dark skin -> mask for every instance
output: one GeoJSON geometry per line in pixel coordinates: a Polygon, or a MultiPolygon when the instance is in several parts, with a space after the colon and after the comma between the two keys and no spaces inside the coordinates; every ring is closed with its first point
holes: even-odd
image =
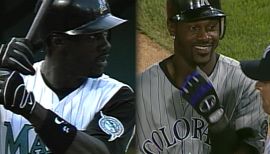
{"type": "MultiPolygon", "coordinates": [[[[197,68],[195,67],[198,66],[209,76],[212,72],[217,62],[219,55],[215,51],[218,45],[219,41],[220,27],[218,18],[207,18],[202,20],[187,22],[174,22],[170,20],[170,16],[175,13],[173,7],[167,2],[167,13],[168,17],[167,24],[170,35],[175,37],[174,42],[174,55],[165,62],[165,68],[166,68],[170,78],[172,79],[174,85],[178,86],[182,85],[183,82],[187,75],[188,75],[197,68]]],[[[243,144],[238,146],[234,153],[235,154],[248,154],[253,153],[257,150],[255,148],[243,142],[243,144]]]]}
{"type": "Polygon", "coordinates": [[[207,19],[203,20],[191,22],[173,23],[168,20],[168,28],[171,34],[171,35],[175,36],[174,47],[174,56],[167,61],[166,67],[173,80],[175,81],[175,85],[181,85],[186,76],[189,74],[198,66],[207,74],[210,75],[217,61],[218,54],[214,53],[219,41],[219,19],[207,19]]]}
{"type": "Polygon", "coordinates": [[[107,60],[111,46],[107,39],[107,32],[103,32],[105,33],[100,33],[89,36],[87,35],[73,36],[57,35],[51,37],[51,45],[48,49],[48,53],[43,63],[41,71],[46,80],[47,80],[51,86],[52,84],[54,89],[67,89],[77,87],[83,83],[88,77],[99,77],[104,71],[104,69],[107,64],[107,60]]]}
{"type": "MultiPolygon", "coordinates": [[[[45,60],[42,65],[41,72],[48,83],[53,88],[59,90],[71,89],[76,88],[83,84],[88,77],[98,77],[102,74],[107,63],[108,51],[111,46],[107,39],[106,33],[99,33],[91,36],[87,35],[78,36],[74,36],[56,35],[52,37],[49,44],[47,53],[45,60]]],[[[105,144],[101,141],[96,138],[86,134],[80,131],[77,131],[77,134],[74,140],[68,149],[67,148],[66,154],[82,153],[83,154],[110,154],[105,144]]],[[[37,103],[29,120],[37,130],[42,125],[44,121],[48,111],[44,107],[37,103]]]]}
{"type": "MultiPolygon", "coordinates": [[[[175,6],[170,2],[172,1],[167,1],[167,25],[170,35],[175,37],[174,44],[174,55],[170,58],[164,63],[170,78],[174,85],[178,86],[182,85],[183,82],[187,75],[188,75],[197,68],[195,67],[198,66],[209,76],[212,72],[218,60],[219,56],[215,51],[218,45],[220,36],[219,37],[220,32],[219,19],[217,18],[208,18],[201,20],[194,21],[188,22],[174,22],[169,19],[177,13],[175,6]]],[[[233,154],[254,154],[257,150],[253,147],[249,145],[242,141],[242,144],[237,146],[233,154]]]]}

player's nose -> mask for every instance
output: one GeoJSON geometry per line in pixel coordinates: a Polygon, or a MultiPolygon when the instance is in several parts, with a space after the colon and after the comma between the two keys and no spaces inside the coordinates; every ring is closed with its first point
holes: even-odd
{"type": "Polygon", "coordinates": [[[107,34],[104,34],[102,37],[101,46],[102,44],[102,49],[105,50],[110,50],[111,48],[111,44],[109,40],[109,38],[107,34]]]}

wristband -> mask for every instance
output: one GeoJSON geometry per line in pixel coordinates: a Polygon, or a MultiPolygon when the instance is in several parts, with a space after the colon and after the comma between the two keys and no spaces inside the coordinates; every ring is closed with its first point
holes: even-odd
{"type": "Polygon", "coordinates": [[[72,143],[77,133],[77,128],[69,123],[59,116],[50,110],[46,110],[48,111],[48,113],[45,120],[44,121],[42,126],[38,129],[36,129],[37,134],[38,134],[41,139],[53,153],[59,154],[61,153],[65,153],[68,148],[72,143]]]}

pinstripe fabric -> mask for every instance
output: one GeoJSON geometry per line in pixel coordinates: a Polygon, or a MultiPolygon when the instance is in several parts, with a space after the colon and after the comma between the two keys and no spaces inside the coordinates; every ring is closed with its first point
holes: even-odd
{"type": "Polygon", "coordinates": [[[265,149],[265,150],[264,154],[270,154],[270,139],[269,136],[266,142],[265,149]]]}
{"type": "MultiPolygon", "coordinates": [[[[36,100],[44,107],[53,111],[66,120],[77,127],[78,130],[85,130],[87,126],[94,117],[95,114],[101,110],[120,88],[124,86],[128,86],[122,83],[110,78],[106,74],[99,78],[89,78],[86,83],[82,85],[77,89],[72,92],[60,101],[56,94],[45,84],[43,80],[40,72],[40,68],[41,62],[34,64],[34,66],[37,72],[35,76],[24,76],[24,79],[26,87],[29,91],[33,91],[36,100]]],[[[5,144],[7,127],[2,123],[6,122],[10,123],[13,135],[14,141],[19,135],[25,127],[27,125],[29,125],[29,131],[27,134],[29,138],[28,140],[24,139],[24,142],[29,142],[28,147],[23,147],[28,149],[27,154],[31,150],[31,146],[34,142],[36,135],[32,127],[27,120],[22,117],[4,109],[1,105],[0,107],[0,141],[1,145],[0,150],[0,154],[5,154],[5,144]]],[[[26,151],[20,151],[20,147],[15,154],[26,154],[26,151]]],[[[38,151],[31,151],[34,153],[38,151]]]]}
{"type": "MultiPolygon", "coordinates": [[[[179,90],[173,85],[170,82],[158,64],[154,64],[139,76],[137,83],[137,142],[139,146],[139,153],[151,153],[174,154],[204,154],[209,153],[211,148],[208,136],[207,122],[199,115],[192,108],[180,95],[179,90]]],[[[238,62],[230,58],[221,55],[209,79],[212,81],[221,102],[225,109],[225,111],[229,118],[232,126],[236,129],[239,129],[245,127],[251,127],[259,132],[256,141],[249,141],[247,142],[259,148],[261,153],[264,148],[265,132],[262,128],[263,124],[267,118],[261,107],[261,99],[254,87],[255,82],[245,77],[240,68],[238,62]]]]}

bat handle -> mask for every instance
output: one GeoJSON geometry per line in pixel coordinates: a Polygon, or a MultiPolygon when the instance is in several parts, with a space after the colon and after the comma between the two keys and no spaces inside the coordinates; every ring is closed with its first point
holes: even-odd
{"type": "Polygon", "coordinates": [[[47,9],[48,9],[50,4],[51,4],[52,0],[43,0],[43,1],[38,11],[30,28],[26,36],[26,39],[30,40],[31,42],[36,32],[39,25],[45,14],[47,9]]]}

